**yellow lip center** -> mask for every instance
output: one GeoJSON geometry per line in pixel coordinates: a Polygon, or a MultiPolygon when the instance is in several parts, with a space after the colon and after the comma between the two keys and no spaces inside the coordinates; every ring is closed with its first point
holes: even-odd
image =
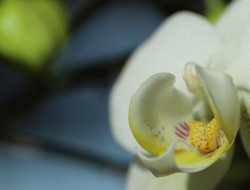
{"type": "Polygon", "coordinates": [[[192,120],[191,119],[188,123],[190,127],[189,139],[191,144],[203,153],[209,153],[215,151],[220,145],[220,127],[218,122],[216,119],[212,119],[208,124],[203,123],[203,122],[192,120]]]}

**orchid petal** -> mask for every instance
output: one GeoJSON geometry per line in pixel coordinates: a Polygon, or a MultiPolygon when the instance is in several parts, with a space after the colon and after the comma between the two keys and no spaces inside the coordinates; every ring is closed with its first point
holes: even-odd
{"type": "Polygon", "coordinates": [[[152,175],[147,169],[143,167],[141,163],[137,161],[132,164],[129,169],[127,180],[126,190],[158,190],[162,189],[173,190],[189,190],[198,189],[209,190],[214,189],[225,175],[230,165],[232,158],[233,152],[233,148],[226,152],[224,156],[219,159],[215,164],[204,170],[200,172],[194,173],[176,173],[169,176],[162,177],[158,178],[152,175]]]}
{"type": "Polygon", "coordinates": [[[155,176],[164,176],[178,172],[196,172],[201,171],[207,168],[217,161],[229,147],[228,143],[223,144],[222,146],[215,151],[209,154],[204,154],[196,150],[187,150],[178,148],[178,142],[173,142],[168,148],[164,154],[160,156],[156,157],[151,156],[138,152],[138,155],[140,159],[155,176]]]}
{"type": "Polygon", "coordinates": [[[249,65],[250,60],[250,56],[249,52],[250,46],[250,23],[246,30],[244,35],[242,35],[242,40],[239,49],[239,51],[236,62],[226,71],[229,75],[231,75],[234,80],[235,85],[237,86],[238,90],[246,91],[250,91],[250,82],[249,84],[250,78],[249,72],[250,70],[250,63],[249,65]]]}
{"type": "MultiPolygon", "coordinates": [[[[242,33],[242,38],[238,54],[236,58],[235,64],[232,65],[227,71],[228,74],[231,75],[234,80],[234,82],[237,87],[238,94],[240,98],[242,107],[242,114],[243,112],[240,131],[242,142],[249,157],[250,157],[250,140],[249,142],[250,136],[250,85],[249,80],[250,82],[250,77],[249,73],[250,69],[250,56],[249,52],[250,46],[250,24],[246,27],[244,35],[242,33]]],[[[250,3],[250,1],[247,2],[250,3]]]]}
{"type": "Polygon", "coordinates": [[[214,57],[212,63],[210,67],[214,69],[220,70],[224,70],[227,69],[236,62],[238,51],[240,47],[242,41],[242,37],[245,33],[246,29],[250,24],[250,13],[249,9],[250,5],[250,1],[248,0],[234,0],[224,13],[215,26],[221,36],[223,43],[223,45],[221,49],[217,52],[217,56],[214,57]]]}
{"type": "Polygon", "coordinates": [[[167,147],[171,142],[177,138],[175,134],[175,128],[181,121],[185,121],[192,117],[192,104],[191,100],[186,96],[177,90],[173,86],[174,80],[174,76],[170,74],[166,73],[159,73],[152,76],[142,84],[131,100],[129,112],[129,121],[131,130],[135,138],[143,148],[149,152],[154,155],[159,155],[165,151],[167,147]]]}
{"type": "Polygon", "coordinates": [[[204,93],[209,103],[213,113],[215,117],[220,124],[230,144],[233,142],[239,129],[240,123],[240,104],[236,89],[233,82],[231,77],[225,73],[212,71],[203,68],[197,65],[196,69],[199,81],[205,93],[204,93]]]}
{"type": "Polygon", "coordinates": [[[155,32],[151,38],[141,45],[129,60],[113,88],[110,98],[110,119],[112,132],[115,138],[123,147],[132,152],[134,152],[134,148],[136,143],[129,128],[127,116],[130,100],[132,96],[139,87],[141,83],[154,73],[167,71],[166,72],[175,73],[178,79],[176,81],[176,86],[181,89],[185,89],[185,85],[181,80],[181,75],[184,64],[188,61],[193,61],[207,65],[211,57],[217,49],[220,43],[220,40],[213,28],[207,21],[197,15],[191,13],[183,12],[177,14],[170,18],[155,32]]]}

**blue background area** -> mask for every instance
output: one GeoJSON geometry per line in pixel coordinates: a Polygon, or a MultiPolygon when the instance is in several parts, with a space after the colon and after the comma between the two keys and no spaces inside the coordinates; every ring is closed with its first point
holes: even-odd
{"type": "MultiPolygon", "coordinates": [[[[26,68],[22,68],[18,62],[13,64],[13,60],[9,60],[0,54],[0,190],[97,190],[101,189],[114,190],[121,190],[125,188],[126,172],[129,165],[135,157],[129,153],[116,143],[112,136],[109,124],[109,97],[112,86],[132,51],[149,37],[153,32],[168,16],[176,11],[185,9],[201,12],[205,9],[204,2],[199,0],[98,0],[63,0],[69,25],[68,29],[69,34],[63,46],[57,49],[48,61],[48,68],[42,73],[34,73],[26,68]]],[[[243,170],[244,166],[238,170],[234,168],[233,177],[229,175],[229,185],[225,184],[218,189],[239,189],[239,182],[233,187],[230,179],[237,180],[235,176],[247,176],[248,169],[243,170]]],[[[236,141],[235,156],[236,163],[243,163],[241,159],[247,156],[242,154],[243,150],[239,149],[239,141],[236,141]]]]}
{"type": "Polygon", "coordinates": [[[70,37],[58,59],[58,64],[56,64],[56,68],[63,70],[76,69],[80,67],[93,65],[99,63],[97,64],[105,63],[105,60],[108,60],[120,57],[128,54],[139,44],[154,31],[153,30],[164,20],[165,16],[160,10],[151,3],[147,1],[111,1],[111,2],[98,9],[98,12],[86,19],[74,33],[70,37]]]}
{"type": "Polygon", "coordinates": [[[125,165],[128,164],[132,156],[119,147],[114,141],[109,128],[108,113],[108,99],[110,88],[110,86],[103,86],[86,84],[76,88],[76,89],[69,90],[52,94],[41,101],[32,109],[17,121],[12,121],[11,127],[16,129],[15,130],[35,137],[50,144],[55,144],[79,151],[83,151],[94,156],[102,157],[103,159],[125,165]]]}
{"type": "Polygon", "coordinates": [[[1,189],[12,190],[67,190],[71,189],[78,190],[97,190],[101,189],[118,190],[124,188],[124,173],[115,170],[107,166],[98,165],[82,160],[78,160],[43,150],[22,146],[16,146],[5,143],[0,143],[0,166],[1,170],[0,175],[0,185],[1,189]]]}
{"type": "MultiPolygon", "coordinates": [[[[5,106],[9,99],[18,97],[35,91],[37,96],[44,91],[44,87],[33,81],[31,77],[21,70],[10,67],[2,60],[0,66],[0,107],[12,110],[11,119],[2,118],[5,127],[3,131],[7,134],[8,143],[5,136],[0,142],[0,189],[13,190],[34,190],[47,189],[60,190],[77,189],[96,190],[100,189],[119,190],[124,189],[126,169],[134,157],[124,150],[113,139],[109,128],[108,101],[111,88],[122,67],[126,58],[141,42],[147,38],[166,17],[162,10],[150,1],[107,1],[93,9],[91,13],[71,32],[69,37],[53,62],[53,69],[60,74],[69,73],[74,78],[77,74],[79,81],[76,85],[60,88],[50,89],[43,94],[28,108],[18,112],[15,108],[5,106]]],[[[88,1],[67,1],[66,7],[68,11],[69,19],[73,18],[79,9],[79,5],[90,6],[93,2],[88,1]]],[[[30,97],[27,96],[25,101],[21,105],[25,107],[30,97]]],[[[1,110],[1,114],[7,114],[6,110],[1,110]]],[[[67,76],[64,82],[68,82],[67,76]]]]}

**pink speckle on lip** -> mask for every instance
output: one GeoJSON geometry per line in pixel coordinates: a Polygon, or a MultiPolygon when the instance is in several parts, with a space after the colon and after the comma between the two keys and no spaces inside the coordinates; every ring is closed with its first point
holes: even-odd
{"type": "Polygon", "coordinates": [[[179,137],[185,139],[189,136],[190,127],[189,127],[187,123],[183,122],[185,123],[179,123],[179,126],[177,127],[175,127],[175,134],[179,137]]]}

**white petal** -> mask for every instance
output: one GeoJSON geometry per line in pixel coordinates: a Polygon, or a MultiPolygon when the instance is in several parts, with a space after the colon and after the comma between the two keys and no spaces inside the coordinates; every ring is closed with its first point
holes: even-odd
{"type": "Polygon", "coordinates": [[[215,117],[221,125],[222,129],[226,136],[230,144],[234,141],[240,125],[240,105],[238,96],[233,82],[231,77],[225,73],[212,71],[203,68],[197,65],[196,69],[199,80],[203,89],[205,93],[204,93],[208,100],[208,102],[215,117]]]}
{"type": "Polygon", "coordinates": [[[216,162],[225,152],[229,146],[228,143],[226,143],[214,152],[209,154],[203,154],[197,151],[198,150],[186,149],[179,149],[178,146],[182,146],[185,145],[187,146],[186,142],[183,142],[179,140],[176,140],[170,145],[163,155],[157,157],[155,156],[144,154],[138,151],[137,155],[138,155],[140,159],[149,170],[156,176],[164,176],[178,172],[184,172],[191,173],[201,171],[207,168],[216,162]],[[181,142],[184,145],[180,145],[181,142]]]}
{"type": "Polygon", "coordinates": [[[144,168],[142,164],[136,161],[130,166],[127,178],[126,190],[166,190],[164,189],[171,190],[186,190],[187,188],[187,183],[189,174],[187,173],[178,173],[165,177],[156,178],[156,177],[151,174],[148,170],[144,168]]]}
{"type": "MultiPolygon", "coordinates": [[[[129,118],[130,128],[135,138],[142,147],[146,150],[152,154],[157,156],[166,151],[167,147],[175,140],[180,138],[175,133],[177,125],[179,127],[180,123],[187,121],[192,118],[192,99],[189,98],[182,93],[175,89],[173,85],[174,81],[174,76],[170,74],[166,73],[158,73],[153,75],[143,83],[133,96],[130,103],[129,112],[129,118]]],[[[188,137],[188,130],[184,131],[188,137]]]]}
{"type": "Polygon", "coordinates": [[[244,34],[246,29],[250,24],[250,1],[248,0],[234,0],[225,12],[216,25],[216,28],[220,34],[223,42],[223,47],[218,51],[217,55],[213,60],[213,62],[211,66],[212,68],[220,70],[224,70],[230,67],[231,65],[236,63],[236,61],[239,49],[242,41],[242,37],[244,34]]]}
{"type": "Polygon", "coordinates": [[[250,23],[246,30],[244,35],[242,37],[242,41],[241,41],[239,53],[235,62],[236,63],[232,65],[227,72],[233,77],[235,85],[237,86],[238,93],[241,101],[243,112],[244,110],[241,121],[241,126],[240,131],[242,142],[249,157],[250,157],[250,121],[249,123],[250,115],[250,77],[249,73],[250,69],[250,53],[249,55],[250,47],[250,23]]]}
{"type": "Polygon", "coordinates": [[[249,25],[246,30],[244,34],[243,36],[242,34],[242,40],[239,48],[239,52],[237,57],[236,58],[235,62],[227,71],[232,77],[235,83],[239,90],[248,91],[250,91],[250,77],[249,73],[250,69],[250,52],[249,54],[250,48],[250,22],[249,20],[249,25]]]}
{"type": "Polygon", "coordinates": [[[205,170],[195,173],[178,173],[163,177],[156,178],[146,169],[138,162],[135,162],[130,166],[127,178],[127,183],[126,190],[197,190],[195,189],[209,190],[214,189],[224,176],[226,173],[230,165],[233,153],[233,147],[230,150],[213,165],[205,170]]]}
{"type": "Polygon", "coordinates": [[[181,79],[182,71],[186,62],[191,61],[197,62],[205,66],[210,61],[211,57],[217,49],[220,43],[220,41],[213,27],[209,25],[207,21],[196,15],[191,13],[184,12],[175,15],[162,24],[161,26],[150,39],[141,45],[130,58],[113,88],[110,98],[110,119],[112,132],[117,141],[128,150],[134,151],[135,141],[129,128],[128,121],[128,112],[130,99],[139,87],[143,81],[153,74],[159,72],[167,72],[172,73],[178,77],[176,83],[177,87],[184,89],[185,85],[181,79]]]}
{"type": "Polygon", "coordinates": [[[230,5],[223,14],[216,24],[216,27],[218,31],[222,34],[224,39],[235,43],[235,42],[239,40],[247,26],[250,24],[250,1],[248,0],[234,0],[230,5]]]}

